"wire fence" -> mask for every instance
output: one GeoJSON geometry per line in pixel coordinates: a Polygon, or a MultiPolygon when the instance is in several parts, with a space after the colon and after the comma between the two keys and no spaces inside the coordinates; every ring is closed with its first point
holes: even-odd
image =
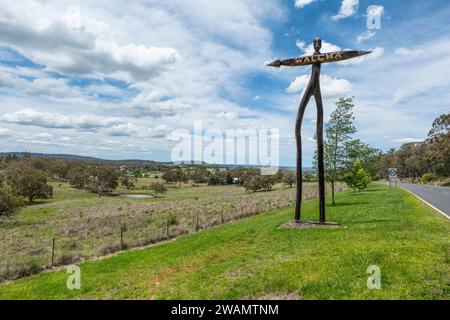
{"type": "MultiPolygon", "coordinates": [[[[256,215],[268,213],[284,208],[290,207],[295,204],[295,192],[281,195],[274,199],[270,197],[264,197],[247,201],[243,203],[225,203],[211,207],[192,209],[186,212],[186,208],[178,208],[184,211],[180,212],[175,204],[170,211],[156,219],[143,219],[138,216],[125,222],[121,219],[113,219],[109,217],[101,221],[102,227],[98,228],[98,222],[91,222],[92,229],[89,228],[89,220],[87,226],[79,227],[75,217],[72,227],[52,233],[39,235],[33,234],[19,238],[9,239],[10,243],[7,250],[0,251],[0,281],[12,280],[38,273],[46,269],[76,263],[94,257],[104,256],[132,248],[149,246],[184,235],[193,233],[232,221],[256,215]],[[18,253],[17,248],[27,248],[18,253]]],[[[318,189],[306,189],[304,193],[304,199],[308,200],[317,197],[318,189]]],[[[338,185],[338,191],[342,191],[344,187],[338,185]]],[[[122,216],[127,216],[127,212],[123,211],[122,216]]]]}

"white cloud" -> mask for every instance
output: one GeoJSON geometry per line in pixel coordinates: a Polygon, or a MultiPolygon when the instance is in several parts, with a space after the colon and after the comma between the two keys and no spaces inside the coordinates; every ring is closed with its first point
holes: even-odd
{"type": "Polygon", "coordinates": [[[110,127],[114,125],[123,123],[123,120],[116,118],[95,116],[93,115],[83,115],[79,116],[71,115],[63,115],[55,113],[49,113],[36,111],[32,109],[24,109],[13,113],[9,113],[0,117],[0,120],[9,123],[34,126],[46,128],[71,129],[90,130],[95,130],[99,128],[110,127]]]}
{"type": "Polygon", "coordinates": [[[302,8],[312,3],[318,1],[316,0],[295,0],[295,7],[300,8],[302,8]]]}
{"type": "Polygon", "coordinates": [[[27,84],[26,92],[32,95],[43,96],[49,96],[61,98],[64,98],[80,96],[82,95],[81,91],[75,88],[69,87],[63,79],[57,79],[48,78],[44,79],[36,79],[32,81],[28,86],[27,84]]]}
{"type": "MultiPolygon", "coordinates": [[[[321,86],[322,94],[324,98],[335,98],[341,96],[346,96],[350,94],[352,89],[352,84],[348,80],[344,79],[339,79],[333,78],[327,75],[321,75],[321,86]]],[[[292,93],[299,93],[307,87],[310,77],[309,75],[303,75],[297,77],[290,85],[287,89],[287,92],[292,93]]]]}
{"type": "MultiPolygon", "coordinates": [[[[297,40],[296,42],[296,46],[301,50],[302,50],[304,55],[312,55],[315,51],[313,43],[308,44],[307,46],[304,41],[297,40]]],[[[321,52],[331,52],[343,50],[340,46],[330,43],[324,40],[322,40],[322,47],[321,52]]]]}
{"type": "Polygon", "coordinates": [[[169,131],[166,125],[160,125],[155,127],[149,128],[144,127],[136,125],[130,123],[121,124],[114,125],[106,131],[112,136],[121,137],[119,136],[127,137],[150,138],[165,138],[169,131]]]}
{"type": "Polygon", "coordinates": [[[425,139],[421,138],[413,138],[408,137],[404,138],[397,138],[393,140],[394,142],[402,144],[408,143],[421,142],[425,139]]]}
{"type": "Polygon", "coordinates": [[[7,137],[11,135],[11,131],[9,129],[5,128],[0,128],[0,137],[7,137]]]}
{"type": "Polygon", "coordinates": [[[142,80],[150,78],[167,69],[167,67],[179,60],[180,56],[175,48],[165,47],[146,46],[142,44],[130,43],[118,44],[109,34],[111,26],[107,24],[88,17],[84,11],[78,29],[67,23],[67,18],[55,4],[46,4],[35,1],[22,2],[17,2],[13,5],[5,3],[0,3],[0,27],[2,31],[0,38],[2,42],[11,46],[52,70],[70,74],[95,75],[117,75],[122,73],[129,77],[142,80]]]}
{"type": "Polygon", "coordinates": [[[44,132],[42,133],[35,134],[34,133],[33,138],[43,141],[51,141],[53,137],[52,135],[46,132],[44,132]]]}
{"type": "Polygon", "coordinates": [[[372,51],[371,53],[357,58],[342,61],[338,62],[339,64],[344,65],[355,65],[360,64],[367,61],[377,60],[378,59],[384,55],[385,49],[381,47],[377,47],[373,49],[368,51],[372,51]]]}
{"type": "Polygon", "coordinates": [[[342,0],[341,6],[339,11],[338,14],[332,17],[333,20],[337,20],[347,18],[356,14],[359,3],[359,0],[342,0]]]}
{"type": "Polygon", "coordinates": [[[416,49],[412,50],[404,47],[400,47],[395,50],[395,54],[398,55],[409,57],[417,57],[423,54],[425,50],[421,49],[416,49]]]}

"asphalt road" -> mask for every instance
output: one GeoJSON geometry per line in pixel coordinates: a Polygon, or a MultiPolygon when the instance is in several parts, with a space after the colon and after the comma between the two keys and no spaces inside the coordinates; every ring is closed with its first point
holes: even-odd
{"type": "Polygon", "coordinates": [[[442,211],[448,216],[450,217],[450,188],[442,187],[429,186],[413,184],[407,184],[401,183],[397,185],[412,192],[417,195],[421,198],[434,206],[442,211]]]}

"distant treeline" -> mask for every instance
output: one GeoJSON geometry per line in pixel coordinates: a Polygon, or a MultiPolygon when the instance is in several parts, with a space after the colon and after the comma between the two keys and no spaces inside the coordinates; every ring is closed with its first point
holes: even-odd
{"type": "Polygon", "coordinates": [[[432,180],[436,180],[439,178],[446,178],[450,177],[450,113],[439,116],[434,122],[426,140],[419,142],[413,142],[404,144],[401,148],[397,150],[393,149],[381,156],[378,164],[380,175],[384,173],[385,177],[389,168],[397,168],[399,173],[399,178],[406,178],[432,180]]]}

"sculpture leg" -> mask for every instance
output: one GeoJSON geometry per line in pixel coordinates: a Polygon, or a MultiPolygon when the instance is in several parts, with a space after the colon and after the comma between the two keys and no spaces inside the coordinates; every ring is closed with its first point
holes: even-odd
{"type": "Polygon", "coordinates": [[[325,201],[325,180],[324,157],[324,140],[323,133],[324,125],[323,121],[324,115],[322,99],[319,81],[317,83],[314,94],[315,98],[317,107],[317,132],[316,130],[318,153],[318,167],[319,187],[320,209],[320,224],[326,224],[325,201]]]}
{"type": "Polygon", "coordinates": [[[302,190],[302,148],[301,133],[302,123],[305,111],[308,103],[312,95],[313,91],[313,88],[310,82],[307,88],[300,104],[296,122],[296,126],[295,133],[297,148],[297,160],[296,164],[297,186],[296,200],[295,211],[295,221],[299,222],[301,219],[302,190]]]}

